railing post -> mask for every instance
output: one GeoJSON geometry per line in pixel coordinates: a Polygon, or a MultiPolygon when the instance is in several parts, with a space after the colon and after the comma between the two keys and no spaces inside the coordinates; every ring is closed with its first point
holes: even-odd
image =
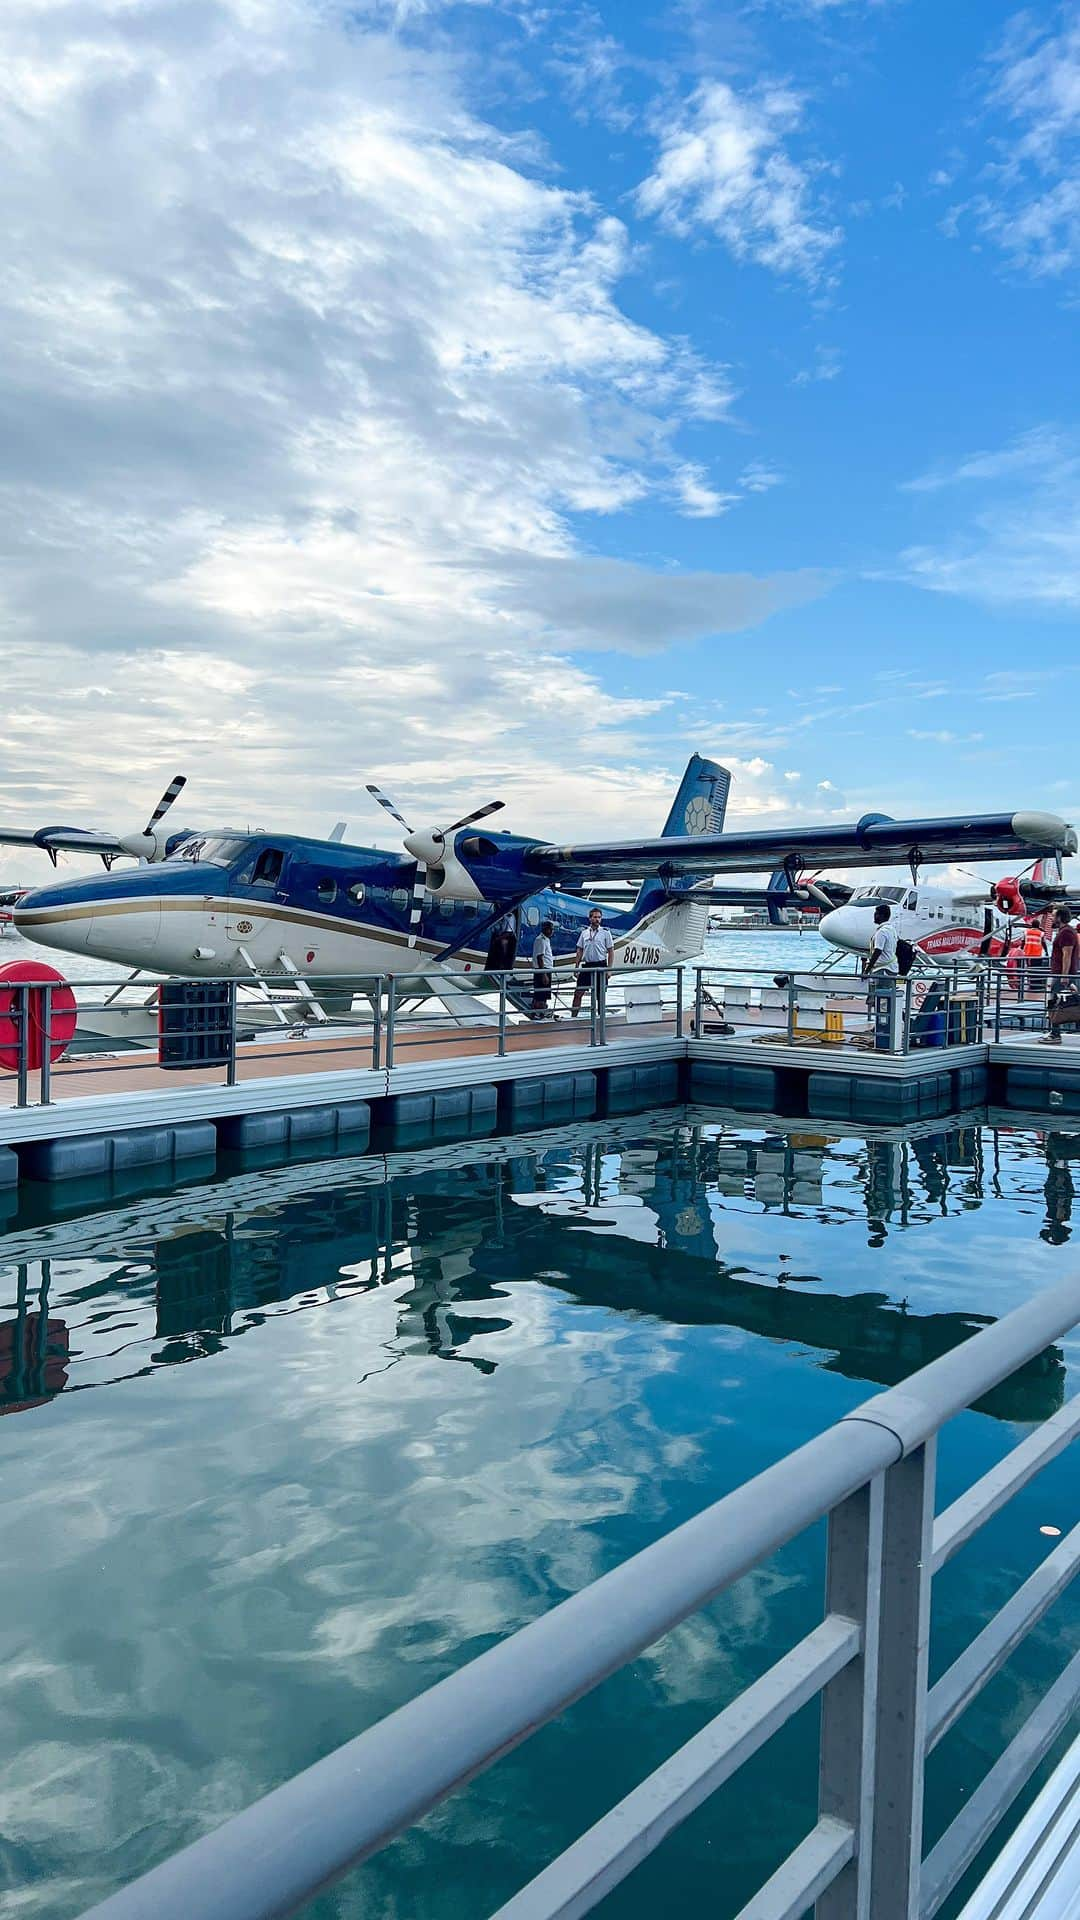
{"type": "Polygon", "coordinates": [[[15,988],[15,998],[17,1029],[17,1106],[23,1109],[28,1103],[28,1060],[30,987],[22,983],[15,988]]]}
{"type": "Polygon", "coordinates": [[[602,1046],[606,1045],[606,997],[609,974],[608,969],[598,972],[597,981],[598,986],[597,1003],[598,1044],[602,1046]]]}
{"type": "Polygon", "coordinates": [[[702,1035],[704,991],[703,984],[703,972],[700,963],[695,969],[694,1025],[693,1030],[695,1039],[700,1039],[702,1035]]]}
{"type": "Polygon", "coordinates": [[[834,1817],[851,1827],[855,1835],[855,1857],[816,1903],[815,1920],[873,1920],[870,1903],[873,1851],[874,1777],[884,1496],[884,1476],[878,1475],[830,1513],[828,1527],[825,1610],[855,1620],[862,1630],[862,1652],[827,1685],[822,1693],[819,1777],[819,1817],[834,1817]]]}
{"type": "Polygon", "coordinates": [[[793,1044],[795,1036],[795,982],[793,976],[789,976],[787,990],[787,1039],[789,1044],[793,1044]]]}
{"type": "Polygon", "coordinates": [[[499,976],[499,1004],[497,1052],[500,1057],[506,1054],[507,1005],[506,972],[502,971],[499,976]]]}
{"type": "Polygon", "coordinates": [[[1002,972],[1000,964],[995,970],[995,1005],[994,1036],[995,1042],[1000,1041],[1001,1033],[1001,1006],[1002,972]]]}
{"type": "Polygon", "coordinates": [[[386,1060],[386,1069],[391,1069],[394,1064],[394,1053],[396,1018],[396,975],[390,974],[387,979],[386,1060]]]}
{"type": "Polygon", "coordinates": [[[42,1030],[40,1080],[40,1101],[43,1106],[49,1104],[51,1088],[51,1041],[52,1019],[52,984],[45,981],[38,990],[41,994],[41,1024],[42,1030]]]}
{"type": "Polygon", "coordinates": [[[676,969],[676,1016],[675,1021],[676,1037],[680,1039],[684,1038],[684,970],[681,964],[676,969]]]}
{"type": "Polygon", "coordinates": [[[918,1920],[921,1880],[926,1707],[936,1443],[936,1435],[884,1472],[881,1589],[876,1686],[876,1718],[870,1912],[873,1920],[918,1920]]]}
{"type": "Polygon", "coordinates": [[[226,1085],[231,1086],[236,1085],[237,1079],[237,984],[235,980],[229,980],[228,1009],[227,1013],[228,1023],[229,1050],[226,1066],[226,1085]]]}
{"type": "Polygon", "coordinates": [[[911,1021],[913,986],[913,976],[909,973],[905,978],[905,996],[902,1021],[901,1052],[906,1055],[911,1049],[911,1021]]]}
{"type": "Polygon", "coordinates": [[[384,977],[380,975],[376,979],[373,1001],[372,1048],[372,1068],[377,1071],[380,1066],[382,1023],[382,1001],[384,989],[384,977]]]}
{"type": "Polygon", "coordinates": [[[597,1046],[597,974],[594,968],[590,974],[589,988],[590,1004],[590,1046],[594,1048],[597,1046]]]}

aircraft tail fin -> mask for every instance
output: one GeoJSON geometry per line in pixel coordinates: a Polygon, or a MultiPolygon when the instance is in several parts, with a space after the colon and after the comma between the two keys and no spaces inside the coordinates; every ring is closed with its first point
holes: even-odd
{"type": "Polygon", "coordinates": [[[770,926],[777,927],[785,924],[782,917],[784,909],[791,905],[793,891],[790,877],[782,866],[771,874],[766,891],[766,910],[770,926]]]}
{"type": "MultiPolygon", "coordinates": [[[[731,781],[730,770],[695,753],[689,761],[662,830],[662,837],[693,836],[722,833],[731,781]]],[[[658,878],[646,878],[641,885],[634,907],[634,913],[640,917],[673,893],[687,892],[702,882],[691,875],[662,883],[658,878]]]]}
{"type": "Polygon", "coordinates": [[[1064,879],[1061,853],[1056,853],[1048,857],[1039,860],[1032,871],[1032,882],[1037,885],[1060,886],[1064,884],[1064,879]]]}

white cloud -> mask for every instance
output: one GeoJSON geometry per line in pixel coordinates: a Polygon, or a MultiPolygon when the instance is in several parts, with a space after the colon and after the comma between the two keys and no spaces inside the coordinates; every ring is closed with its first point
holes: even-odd
{"type": "Polygon", "coordinates": [[[625,228],[566,183],[551,184],[526,140],[512,143],[469,113],[453,63],[372,25],[392,10],[289,0],[226,0],[196,11],[82,0],[76,33],[67,8],[10,0],[0,13],[0,204],[7,268],[0,290],[0,611],[13,730],[7,773],[21,820],[85,802],[103,817],[181,763],[230,814],[288,804],[298,828],[337,806],[393,738],[398,757],[473,792],[478,764],[547,772],[650,763],[639,735],[647,707],[615,698],[566,659],[571,648],[647,650],[752,624],[820,589],[814,578],[685,573],[587,552],[578,528],[650,495],[667,504],[689,468],[675,443],[681,421],[723,417],[732,399],[727,373],[627,316],[617,291],[632,262],[625,228]],[[524,661],[556,708],[535,706],[519,669],[524,661]]]}
{"type": "Polygon", "coordinates": [[[799,369],[792,378],[791,384],[797,386],[831,382],[840,375],[843,365],[843,356],[838,348],[823,346],[817,346],[814,351],[814,357],[810,366],[799,369]]]}
{"type": "Polygon", "coordinates": [[[739,94],[724,81],[712,81],[700,87],[661,130],[659,159],[652,174],[637,188],[637,208],[679,233],[708,228],[740,259],[751,259],[782,274],[815,280],[841,235],[814,200],[814,165],[793,160],[784,142],[800,128],[804,109],[801,97],[783,85],[768,85],[753,93],[739,94]]]}
{"type": "Polygon", "coordinates": [[[732,492],[720,493],[710,485],[705,470],[699,465],[688,463],[680,467],[674,475],[674,486],[682,511],[689,517],[715,517],[727,511],[736,501],[738,496],[732,492]]]}
{"type": "Polygon", "coordinates": [[[746,493],[762,493],[768,491],[784,482],[785,476],[781,470],[767,462],[758,460],[749,463],[743,470],[739,477],[739,484],[746,493]]]}
{"type": "Polygon", "coordinates": [[[942,745],[972,744],[982,740],[985,736],[979,731],[961,734],[948,729],[940,729],[934,730],[910,728],[906,730],[909,737],[918,741],[942,745]]]}
{"type": "Polygon", "coordinates": [[[991,61],[986,110],[992,130],[991,153],[982,173],[982,190],[966,203],[953,209],[948,231],[958,231],[969,217],[981,235],[998,245],[1014,264],[1038,276],[1058,277],[1080,266],[1080,16],[1068,6],[1059,31],[1025,11],[1014,17],[991,61]]]}
{"type": "Polygon", "coordinates": [[[683,513],[690,517],[717,517],[748,497],[765,493],[784,482],[785,476],[781,470],[767,462],[758,460],[744,467],[730,489],[722,491],[713,486],[705,469],[696,463],[685,463],[673,473],[673,491],[683,513]]]}
{"type": "Polygon", "coordinates": [[[909,491],[939,493],[947,489],[962,489],[962,498],[972,498],[972,513],[962,530],[934,544],[911,546],[901,556],[903,577],[933,590],[1004,604],[1023,603],[1061,609],[1080,607],[1080,445],[1075,434],[1061,427],[1044,426],[1020,436],[1000,449],[980,451],[951,466],[937,469],[908,483],[909,491]]]}

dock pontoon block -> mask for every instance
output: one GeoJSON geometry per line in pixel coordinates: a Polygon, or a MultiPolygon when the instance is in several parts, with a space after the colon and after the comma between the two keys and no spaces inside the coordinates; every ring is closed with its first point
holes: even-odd
{"type": "Polygon", "coordinates": [[[212,1161],[216,1157],[217,1135],[211,1121],[189,1121],[175,1124],[131,1129],[115,1134],[96,1133],[71,1136],[50,1141],[28,1143],[19,1149],[21,1172],[28,1178],[47,1182],[108,1176],[139,1168],[168,1167],[195,1156],[212,1161]]]}
{"type": "Polygon", "coordinates": [[[0,1190],[17,1185],[19,1174],[19,1167],[18,1158],[14,1150],[9,1147],[0,1147],[0,1190]]]}
{"type": "Polygon", "coordinates": [[[807,1095],[808,1114],[813,1117],[873,1121],[888,1123],[945,1115],[955,1110],[951,1072],[942,1072],[901,1079],[838,1073],[811,1073],[808,1078],[807,1095]]]}
{"type": "Polygon", "coordinates": [[[663,1062],[611,1067],[607,1074],[606,1098],[608,1112],[613,1113],[673,1103],[679,1099],[680,1064],[677,1059],[663,1062]]]}
{"type": "Polygon", "coordinates": [[[253,1113],[224,1117],[216,1121],[218,1143],[221,1147],[238,1151],[271,1148],[291,1149],[309,1146],[334,1146],[345,1138],[355,1148],[366,1144],[370,1135],[371,1111],[368,1102],[356,1101],[337,1105],[317,1105],[282,1111],[253,1113]]]}
{"type": "Polygon", "coordinates": [[[986,1064],[956,1069],[954,1073],[954,1104],[957,1111],[984,1104],[989,1096],[989,1072],[986,1064]]]}
{"type": "Polygon", "coordinates": [[[1064,1071],[1054,1062],[1048,1061],[1046,1066],[1006,1065],[1005,1103],[1008,1107],[1036,1111],[1062,1111],[1070,1113],[1080,1112],[1080,1073],[1064,1071]]]}
{"type": "Polygon", "coordinates": [[[715,1062],[693,1059],[690,1064],[689,1095],[692,1100],[750,1110],[769,1112],[777,1110],[778,1087],[776,1070],[770,1067],[744,1065],[737,1062],[715,1062]]]}
{"type": "Polygon", "coordinates": [[[488,1135],[496,1130],[498,1110],[497,1088],[494,1084],[441,1089],[429,1093],[419,1092],[391,1096],[386,1103],[381,1116],[393,1139],[404,1139],[411,1144],[428,1138],[445,1139],[488,1135]]]}
{"type": "Polygon", "coordinates": [[[597,1101],[597,1081],[594,1071],[580,1071],[511,1081],[502,1087],[505,1117],[510,1126],[534,1125],[570,1117],[593,1117],[597,1101]]]}

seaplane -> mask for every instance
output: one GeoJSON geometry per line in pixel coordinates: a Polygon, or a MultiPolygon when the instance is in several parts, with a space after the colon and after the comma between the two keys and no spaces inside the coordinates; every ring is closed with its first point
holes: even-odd
{"type": "Polygon", "coordinates": [[[876,884],[850,892],[850,897],[821,914],[819,932],[830,945],[846,953],[867,954],[875,926],[875,911],[883,902],[890,907],[890,918],[899,938],[932,963],[948,963],[967,955],[1008,956],[1028,925],[1046,923],[1056,905],[1077,906],[1077,895],[1065,885],[1060,852],[1036,861],[1027,872],[996,880],[975,893],[916,881],[909,885],[876,884]]]}
{"type": "Polygon", "coordinates": [[[62,878],[23,895],[12,908],[16,930],[41,946],[130,968],[133,974],[264,980],[274,975],[336,983],[342,993],[380,974],[415,974],[417,989],[451,1005],[462,975],[512,968],[518,943],[527,961],[540,923],[550,920],[556,965],[569,963],[601,884],[622,885],[628,905],[604,908],[619,965],[660,969],[701,954],[710,905],[776,901],[781,876],[786,898],[828,909],[825,920],[852,910],[848,892],[805,877],[815,869],[906,865],[914,877],[926,862],[1048,858],[1077,851],[1075,830],[1052,813],[1023,812],[900,821],[874,812],[851,824],[725,832],[730,770],[696,753],[691,757],[659,837],[558,845],[542,837],[492,831],[489,822],[505,803],[490,799],[446,825],[415,828],[374,782],[367,791],[402,831],[401,853],[346,842],[343,821],[323,840],[270,831],[171,826],[170,817],[186,778],[174,777],[143,827],[124,832],[72,826],[0,827],[0,842],[41,851],[56,865],[62,854],[97,855],[105,871],[62,878]],[[772,872],[768,890],[723,886],[717,876],[772,872]]]}

